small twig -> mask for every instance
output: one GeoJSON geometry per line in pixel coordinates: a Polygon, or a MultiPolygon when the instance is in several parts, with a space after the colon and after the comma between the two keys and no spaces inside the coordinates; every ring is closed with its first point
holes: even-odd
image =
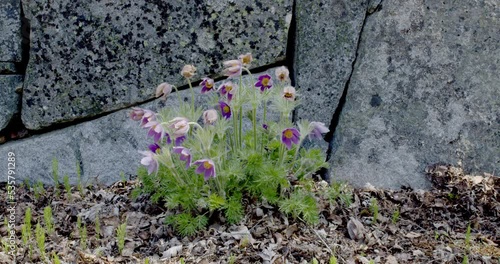
{"type": "Polygon", "coordinates": [[[312,228],[310,228],[320,239],[323,244],[325,245],[328,250],[330,254],[333,254],[333,251],[332,250],[320,235],[312,228]]]}

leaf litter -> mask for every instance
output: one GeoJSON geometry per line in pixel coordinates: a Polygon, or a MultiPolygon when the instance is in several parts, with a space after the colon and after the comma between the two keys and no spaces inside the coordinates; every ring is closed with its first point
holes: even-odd
{"type": "MultiPolygon", "coordinates": [[[[426,168],[427,176],[435,187],[429,191],[405,189],[399,190],[384,190],[368,185],[364,188],[353,190],[352,197],[353,202],[347,207],[341,203],[322,200],[317,201],[320,212],[320,222],[314,226],[309,226],[299,219],[292,219],[280,213],[275,207],[263,202],[246,205],[246,215],[243,221],[237,225],[230,225],[216,212],[210,217],[210,227],[194,236],[182,237],[175,233],[171,226],[165,225],[165,219],[177,212],[166,209],[162,204],[153,204],[145,194],[133,200],[130,193],[141,184],[137,180],[121,181],[107,187],[96,185],[88,186],[82,195],[73,186],[70,200],[61,188],[55,195],[53,188],[49,186],[36,200],[34,191],[25,187],[17,189],[16,225],[17,249],[16,263],[51,263],[54,252],[62,263],[147,263],[175,263],[312,263],[314,257],[320,263],[328,263],[332,255],[341,263],[467,263],[492,263],[500,263],[500,178],[486,173],[482,176],[465,174],[462,168],[449,165],[437,164],[426,168]],[[43,258],[36,246],[36,241],[31,241],[31,250],[21,243],[21,227],[26,209],[31,208],[33,217],[31,222],[32,228],[39,221],[43,226],[43,209],[51,205],[56,232],[46,236],[45,246],[47,258],[43,258]],[[126,223],[126,235],[123,252],[119,254],[116,231],[120,223],[126,223]],[[82,243],[82,235],[77,227],[78,218],[87,230],[87,240],[82,243]],[[377,215],[375,220],[373,205],[374,198],[377,202],[377,215]],[[100,225],[96,229],[96,218],[100,225]]],[[[11,256],[2,251],[0,255],[0,263],[13,263],[11,256]]],[[[7,203],[2,203],[0,210],[2,223],[7,215],[7,203]]],[[[0,229],[2,239],[8,238],[7,228],[4,224],[0,229]]],[[[319,192],[325,189],[325,183],[318,181],[315,187],[319,192]]],[[[6,201],[6,191],[1,191],[0,196],[6,201]]],[[[6,189],[2,182],[2,190],[6,189]]]]}

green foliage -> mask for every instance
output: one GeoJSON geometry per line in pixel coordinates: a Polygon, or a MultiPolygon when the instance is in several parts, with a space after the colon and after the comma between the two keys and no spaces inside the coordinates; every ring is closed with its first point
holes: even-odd
{"type": "Polygon", "coordinates": [[[149,262],[149,258],[147,258],[144,260],[144,264],[149,264],[150,260],[149,262]]]}
{"type": "Polygon", "coordinates": [[[53,158],[52,163],[52,174],[54,182],[54,191],[56,196],[60,195],[59,194],[59,189],[58,191],[59,185],[59,172],[58,160],[55,158],[53,158]]]}
{"type": "Polygon", "coordinates": [[[464,257],[462,263],[463,264],[469,264],[469,262],[468,255],[464,255],[464,257]]]}
{"type": "Polygon", "coordinates": [[[285,199],[279,202],[280,210],[286,214],[292,215],[295,219],[301,217],[306,223],[311,224],[316,224],[319,220],[319,213],[315,199],[311,193],[303,189],[296,188],[290,195],[290,199],[285,199]]]}
{"type": "Polygon", "coordinates": [[[38,248],[42,257],[45,258],[45,231],[38,222],[35,229],[35,234],[38,248]]]}
{"type": "Polygon", "coordinates": [[[347,207],[349,207],[352,203],[352,190],[347,183],[342,182],[338,181],[333,181],[330,186],[326,192],[327,199],[328,199],[330,203],[334,204],[338,203],[347,207]]]}
{"type": "Polygon", "coordinates": [[[393,213],[392,215],[392,219],[391,220],[392,224],[396,224],[399,221],[400,217],[400,212],[398,207],[393,213]]]}
{"type": "Polygon", "coordinates": [[[337,258],[333,255],[332,255],[329,260],[329,264],[338,264],[338,262],[337,258]]]}
{"type": "Polygon", "coordinates": [[[189,213],[183,213],[177,214],[166,218],[166,224],[172,225],[177,232],[184,236],[188,236],[196,234],[197,231],[204,229],[208,222],[208,218],[204,215],[199,215],[194,217],[189,213]]]}
{"type": "Polygon", "coordinates": [[[88,237],[87,233],[87,229],[85,224],[84,224],[79,231],[80,241],[80,246],[84,251],[87,247],[87,237],[88,237]]]}
{"type": "Polygon", "coordinates": [[[81,196],[83,197],[83,186],[81,180],[81,170],[79,162],[76,163],[77,180],[77,188],[81,196]]]}
{"type": "Polygon", "coordinates": [[[40,196],[45,194],[45,191],[43,183],[40,181],[38,181],[34,186],[34,195],[37,200],[41,197],[40,196]]]}
{"type": "Polygon", "coordinates": [[[54,233],[55,231],[55,229],[53,219],[52,210],[50,206],[48,206],[44,208],[44,221],[46,230],[49,235],[54,233]]]}
{"type": "Polygon", "coordinates": [[[65,190],[66,191],[68,200],[71,201],[71,186],[69,182],[69,177],[66,173],[63,178],[63,182],[65,190]]]}
{"type": "MultiPolygon", "coordinates": [[[[278,205],[283,212],[294,217],[299,217],[311,225],[319,220],[319,212],[315,200],[325,194],[315,192],[311,176],[319,170],[328,166],[323,152],[319,149],[307,149],[300,147],[308,136],[324,133],[327,128],[321,123],[303,120],[294,127],[290,119],[292,111],[299,103],[290,96],[284,97],[287,81],[276,80],[271,89],[256,89],[253,81],[238,82],[238,78],[233,78],[234,92],[231,100],[217,92],[206,92],[202,97],[208,105],[214,105],[214,109],[218,111],[218,119],[209,121],[210,115],[194,105],[203,105],[203,103],[185,102],[179,97],[179,111],[169,107],[160,110],[156,115],[148,117],[147,111],[136,109],[132,116],[141,123],[155,120],[155,125],[169,134],[173,142],[178,134],[186,137],[182,144],[183,150],[189,150],[191,162],[186,165],[186,152],[182,154],[164,139],[157,142],[161,149],[142,153],[155,166],[149,166],[151,173],[144,167],[138,170],[138,179],[143,185],[132,193],[134,198],[147,193],[155,203],[165,203],[166,207],[181,212],[166,220],[182,235],[192,235],[206,226],[210,215],[217,213],[224,216],[230,224],[237,224],[244,216],[244,206],[241,201],[264,201],[273,205],[278,205]],[[230,109],[231,117],[225,119],[219,102],[224,102],[230,109]],[[279,122],[267,121],[271,111],[280,118],[279,122]],[[263,110],[261,115],[257,115],[258,108],[263,110]],[[291,184],[299,182],[299,187],[291,184]],[[322,132],[312,133],[314,129],[322,132]],[[205,180],[203,172],[207,171],[205,180]]],[[[332,191],[332,199],[344,204],[350,204],[351,194],[340,185],[336,194],[332,191]]],[[[193,99],[194,91],[189,78],[188,81],[193,99]]]]}
{"type": "Polygon", "coordinates": [[[313,264],[319,264],[318,260],[315,258],[313,258],[311,262],[313,264]]]}
{"type": "Polygon", "coordinates": [[[370,201],[370,210],[372,214],[374,224],[376,221],[377,223],[379,213],[379,209],[378,202],[376,198],[371,198],[370,201]]]}
{"type": "Polygon", "coordinates": [[[98,216],[97,214],[94,222],[94,227],[96,239],[99,240],[100,238],[101,228],[100,221],[98,216]]]}
{"type": "Polygon", "coordinates": [[[61,263],[59,258],[57,254],[55,252],[51,252],[53,253],[52,263],[55,264],[59,264],[61,263]]]}
{"type": "Polygon", "coordinates": [[[121,254],[124,248],[125,243],[126,231],[126,222],[125,222],[118,226],[118,227],[116,231],[117,235],[117,244],[120,255],[121,254]]]}

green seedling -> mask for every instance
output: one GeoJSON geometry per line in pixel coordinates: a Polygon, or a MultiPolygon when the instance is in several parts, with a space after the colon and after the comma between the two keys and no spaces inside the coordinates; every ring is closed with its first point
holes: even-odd
{"type": "Polygon", "coordinates": [[[45,227],[49,235],[53,234],[55,232],[55,228],[53,220],[52,210],[50,206],[48,206],[44,208],[44,215],[45,227]]]}
{"type": "Polygon", "coordinates": [[[38,181],[34,186],[34,195],[37,200],[41,197],[40,196],[45,194],[45,191],[43,183],[40,181],[38,181]]]}
{"type": "Polygon", "coordinates": [[[77,179],[77,188],[81,196],[83,197],[83,186],[81,180],[81,170],[80,165],[77,161],[76,165],[77,179]]]}
{"type": "Polygon", "coordinates": [[[124,172],[122,170],[120,173],[120,177],[122,182],[126,182],[126,177],[124,172]]]}
{"type": "Polygon", "coordinates": [[[52,258],[53,264],[59,264],[61,263],[59,258],[57,254],[54,252],[53,253],[53,260],[52,258]]]}
{"type": "Polygon", "coordinates": [[[236,258],[232,253],[229,258],[229,262],[227,263],[232,264],[236,263],[236,258]]]}
{"type": "Polygon", "coordinates": [[[59,174],[58,169],[59,171],[58,160],[55,158],[53,158],[52,163],[52,172],[54,183],[54,191],[56,196],[60,195],[59,194],[59,174]]]}
{"type": "Polygon", "coordinates": [[[38,248],[43,259],[44,257],[45,259],[45,230],[41,227],[40,223],[37,223],[35,231],[35,234],[38,248]]]}
{"type": "Polygon", "coordinates": [[[377,199],[375,198],[371,198],[370,201],[370,210],[372,214],[374,223],[377,222],[379,212],[379,208],[377,199]]]}
{"type": "Polygon", "coordinates": [[[400,217],[400,213],[399,208],[397,208],[392,215],[392,219],[391,220],[392,224],[395,224],[399,221],[400,217]]]}
{"type": "Polygon", "coordinates": [[[94,225],[95,223],[95,235],[97,240],[101,239],[100,238],[101,229],[99,217],[96,215],[95,221],[94,225]]]}
{"type": "Polygon", "coordinates": [[[7,254],[9,253],[9,245],[7,241],[3,239],[0,241],[2,241],[2,245],[3,251],[6,255],[7,254]]]}
{"type": "Polygon", "coordinates": [[[338,260],[337,259],[333,254],[329,260],[329,264],[338,264],[338,260]]]}
{"type": "Polygon", "coordinates": [[[79,229],[80,241],[80,246],[84,251],[87,247],[87,229],[85,223],[81,229],[80,231],[79,229]]]}
{"type": "Polygon", "coordinates": [[[469,264],[469,262],[468,255],[466,254],[463,259],[462,264],[469,264]]]}
{"type": "Polygon", "coordinates": [[[116,232],[117,232],[117,244],[120,255],[121,254],[124,248],[125,243],[126,231],[126,222],[122,223],[124,224],[119,225],[116,232]]]}
{"type": "Polygon", "coordinates": [[[29,240],[29,235],[31,231],[32,227],[31,223],[32,219],[32,217],[31,208],[28,207],[25,212],[24,221],[24,225],[26,226],[26,230],[28,233],[28,238],[29,240]]]}
{"type": "Polygon", "coordinates": [[[149,262],[149,258],[147,258],[144,260],[144,264],[149,264],[150,260],[149,262]]]}
{"type": "Polygon", "coordinates": [[[64,187],[66,191],[68,200],[71,200],[71,186],[69,182],[69,177],[66,173],[63,178],[63,181],[64,187]]]}
{"type": "Polygon", "coordinates": [[[313,258],[311,262],[313,264],[319,264],[318,260],[315,258],[313,258]]]}

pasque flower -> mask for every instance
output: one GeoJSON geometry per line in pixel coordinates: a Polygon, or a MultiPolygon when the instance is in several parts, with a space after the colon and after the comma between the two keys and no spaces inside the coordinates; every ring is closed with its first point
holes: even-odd
{"type": "Polygon", "coordinates": [[[296,91],[294,87],[290,86],[286,86],[283,91],[283,95],[282,95],[284,99],[290,101],[294,101],[296,96],[296,91]]]}
{"type": "Polygon", "coordinates": [[[238,58],[240,62],[241,62],[244,67],[246,67],[250,66],[250,62],[251,63],[253,59],[251,53],[245,53],[247,54],[239,55],[238,58]]]}
{"type": "Polygon", "coordinates": [[[259,76],[258,80],[255,84],[255,87],[260,88],[260,89],[262,93],[265,89],[269,89],[272,87],[273,83],[270,75],[266,74],[259,76]]]}
{"type": "Polygon", "coordinates": [[[183,117],[177,117],[175,118],[168,123],[170,123],[169,128],[171,128],[173,131],[173,137],[176,138],[183,136],[185,136],[188,132],[190,127],[189,126],[189,120],[183,117]]]}
{"type": "Polygon", "coordinates": [[[211,177],[216,177],[215,165],[213,161],[209,159],[202,159],[194,162],[193,165],[194,165],[198,166],[195,172],[199,174],[204,174],[205,181],[206,180],[207,180],[211,177]]]}
{"type": "Polygon", "coordinates": [[[148,174],[152,174],[152,173],[157,171],[158,169],[158,164],[157,155],[151,151],[140,151],[138,152],[145,156],[141,159],[141,164],[145,166],[146,166],[147,170],[148,170],[148,174]]]}
{"type": "Polygon", "coordinates": [[[196,69],[193,65],[185,65],[182,70],[181,73],[181,75],[188,79],[193,77],[195,75],[196,69]]]}
{"type": "Polygon", "coordinates": [[[206,77],[207,78],[203,78],[202,82],[199,84],[202,86],[201,93],[205,93],[211,91],[214,87],[214,80],[210,78],[206,77]]]}
{"type": "Polygon", "coordinates": [[[322,139],[322,134],[327,133],[330,131],[325,125],[325,124],[321,122],[316,122],[314,121],[310,123],[309,128],[311,131],[308,136],[309,136],[309,139],[315,138],[322,139]]]}
{"type": "Polygon", "coordinates": [[[300,139],[300,134],[298,130],[294,128],[287,128],[282,131],[282,143],[286,145],[287,148],[290,149],[292,148],[292,141],[294,144],[298,144],[300,139]]]}
{"type": "Polygon", "coordinates": [[[230,78],[236,76],[240,76],[242,72],[242,64],[240,60],[231,60],[227,61],[224,61],[223,64],[225,68],[223,71],[223,73],[224,75],[229,77],[230,78]]]}
{"type": "Polygon", "coordinates": [[[230,106],[226,103],[222,101],[220,101],[219,104],[221,111],[222,116],[226,119],[229,119],[231,116],[231,110],[230,106]]]}
{"type": "Polygon", "coordinates": [[[204,124],[213,124],[217,121],[218,117],[218,115],[217,111],[213,109],[208,109],[210,110],[206,110],[203,114],[203,120],[204,124]]]}
{"type": "Polygon", "coordinates": [[[145,110],[141,108],[136,107],[132,107],[132,111],[129,114],[129,116],[132,120],[137,121],[142,120],[145,112],[145,110]]]}
{"type": "Polygon", "coordinates": [[[179,146],[183,143],[186,138],[186,136],[180,136],[176,138],[175,139],[175,146],[179,146]]]}
{"type": "Polygon", "coordinates": [[[155,95],[157,98],[161,96],[162,96],[162,100],[166,100],[167,96],[172,92],[172,85],[171,85],[167,83],[161,83],[161,84],[157,86],[156,90],[155,95]]]}
{"type": "Polygon", "coordinates": [[[234,88],[234,84],[233,83],[229,81],[230,82],[226,82],[219,86],[218,90],[222,96],[226,96],[227,97],[229,101],[231,101],[235,90],[234,88]]]}
{"type": "Polygon", "coordinates": [[[173,147],[173,152],[177,154],[180,154],[180,160],[186,162],[186,169],[188,169],[191,165],[191,154],[189,149],[183,147],[177,146],[179,147],[173,147]]]}
{"type": "Polygon", "coordinates": [[[152,144],[147,147],[152,151],[150,152],[152,152],[156,154],[159,154],[161,151],[161,147],[156,143],[154,144],[152,144]]]}
{"type": "Polygon", "coordinates": [[[289,78],[289,71],[287,67],[283,66],[281,66],[275,70],[275,74],[278,80],[282,81],[283,82],[288,80],[289,78]]]}
{"type": "Polygon", "coordinates": [[[151,121],[144,125],[145,128],[149,128],[148,135],[148,136],[153,137],[155,142],[159,142],[166,134],[166,133],[163,127],[160,122],[155,121],[151,121]]]}

